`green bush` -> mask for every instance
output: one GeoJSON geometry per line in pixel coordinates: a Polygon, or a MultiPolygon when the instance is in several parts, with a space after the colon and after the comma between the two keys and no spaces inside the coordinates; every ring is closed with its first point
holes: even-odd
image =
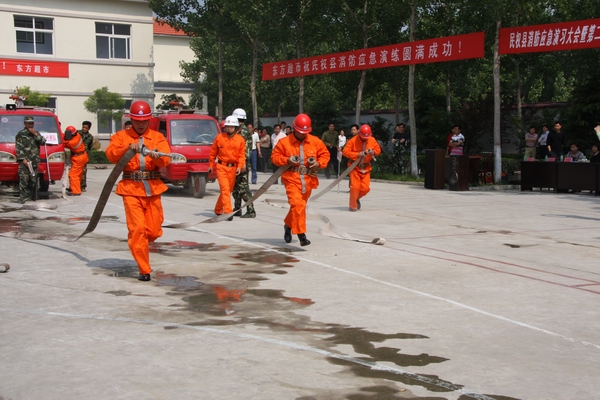
{"type": "Polygon", "coordinates": [[[107,158],[103,150],[93,150],[88,154],[89,158],[89,164],[110,164],[110,162],[107,158]]]}

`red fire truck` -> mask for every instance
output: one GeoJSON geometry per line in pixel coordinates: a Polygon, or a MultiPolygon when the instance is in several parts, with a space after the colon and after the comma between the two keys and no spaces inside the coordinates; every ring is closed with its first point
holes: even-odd
{"type": "Polygon", "coordinates": [[[5,108],[0,108],[0,183],[4,185],[13,185],[19,183],[18,168],[15,150],[15,135],[24,128],[24,116],[33,116],[35,123],[34,128],[46,138],[46,145],[40,147],[40,163],[38,169],[38,185],[39,191],[48,191],[49,184],[62,179],[65,166],[65,156],[61,130],[59,120],[53,109],[36,107],[18,107],[9,103],[5,108]]]}

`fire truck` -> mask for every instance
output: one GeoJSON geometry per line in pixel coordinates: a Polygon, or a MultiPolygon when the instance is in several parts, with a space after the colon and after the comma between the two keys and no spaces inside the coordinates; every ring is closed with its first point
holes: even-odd
{"type": "MultiPolygon", "coordinates": [[[[213,141],[220,132],[217,121],[212,117],[195,110],[178,109],[180,110],[159,110],[153,113],[149,127],[162,133],[168,142],[172,156],[170,164],[160,170],[162,181],[170,185],[183,186],[194,198],[202,198],[205,194],[207,182],[214,182],[216,178],[216,171],[208,173],[210,152],[213,141]]],[[[126,114],[123,118],[123,123],[130,118],[126,114]]]]}
{"type": "Polygon", "coordinates": [[[34,127],[46,140],[46,144],[40,147],[40,161],[37,173],[38,190],[44,192],[48,190],[50,184],[62,179],[65,166],[65,155],[60,124],[54,109],[38,107],[18,106],[8,103],[5,108],[0,106],[0,185],[18,185],[19,180],[18,173],[18,166],[15,149],[15,135],[24,128],[24,116],[30,116],[34,117],[34,127]]]}

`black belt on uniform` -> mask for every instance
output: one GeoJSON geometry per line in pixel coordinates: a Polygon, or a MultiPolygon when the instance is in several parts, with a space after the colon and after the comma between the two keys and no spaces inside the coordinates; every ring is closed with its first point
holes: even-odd
{"type": "Polygon", "coordinates": [[[137,170],[135,171],[129,171],[123,172],[123,179],[133,180],[137,182],[144,180],[160,179],[160,171],[145,171],[137,170]]]}
{"type": "Polygon", "coordinates": [[[316,170],[310,169],[303,165],[299,165],[301,166],[293,166],[288,169],[288,171],[297,172],[300,174],[304,175],[317,176],[317,174],[316,170]]]}
{"type": "Polygon", "coordinates": [[[218,159],[217,163],[223,165],[227,166],[228,167],[232,167],[236,165],[235,163],[225,163],[219,160],[218,159]]]}

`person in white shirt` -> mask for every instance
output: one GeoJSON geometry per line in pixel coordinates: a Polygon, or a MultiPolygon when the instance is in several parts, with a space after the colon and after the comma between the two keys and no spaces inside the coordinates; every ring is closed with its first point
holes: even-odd
{"type": "MultiPolygon", "coordinates": [[[[285,131],[281,129],[281,125],[277,124],[274,127],[274,132],[272,136],[272,148],[274,149],[277,144],[278,141],[283,138],[287,136],[286,135],[285,131]],[[274,139],[273,135],[275,135],[274,139]]],[[[272,164],[273,172],[275,172],[278,168],[276,165],[272,164]]],[[[274,184],[278,184],[278,181],[275,181],[274,184]]]]}
{"type": "Polygon", "coordinates": [[[550,133],[549,129],[547,125],[543,125],[542,128],[542,133],[539,137],[538,139],[539,149],[538,148],[540,158],[545,159],[548,155],[547,141],[549,133],[550,133]]]}
{"type": "MultiPolygon", "coordinates": [[[[251,131],[252,145],[250,157],[251,165],[251,183],[256,185],[257,181],[257,173],[258,161],[260,157],[262,157],[259,143],[260,139],[258,132],[257,133],[255,130],[251,131]]],[[[253,129],[252,125],[248,123],[249,129],[253,129]]]]}
{"type": "MultiPolygon", "coordinates": [[[[344,146],[346,143],[347,139],[345,136],[344,130],[340,130],[340,133],[338,137],[338,144],[337,157],[338,163],[341,163],[342,155],[342,150],[344,146]]],[[[338,170],[339,172],[339,167],[338,170]]]]}

